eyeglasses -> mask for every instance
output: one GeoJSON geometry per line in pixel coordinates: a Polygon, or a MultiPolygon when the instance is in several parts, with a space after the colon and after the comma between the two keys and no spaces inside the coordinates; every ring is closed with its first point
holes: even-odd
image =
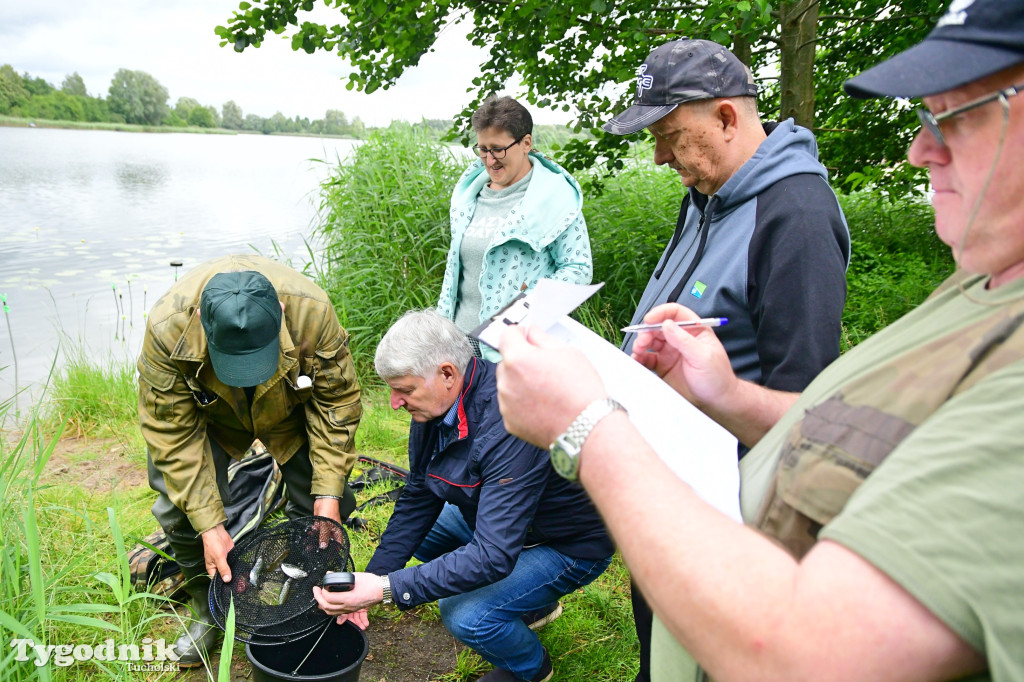
{"type": "Polygon", "coordinates": [[[481,147],[478,145],[473,145],[472,149],[476,154],[482,158],[486,158],[487,154],[490,154],[495,160],[499,160],[505,157],[507,150],[518,144],[525,138],[526,133],[507,146],[498,148],[489,148],[481,147]]]}
{"type": "Polygon", "coordinates": [[[1017,85],[998,91],[936,115],[924,108],[918,108],[916,112],[923,128],[929,131],[936,139],[941,146],[945,146],[945,140],[940,128],[940,122],[998,100],[1003,104],[1004,108],[1008,107],[1007,99],[1016,95],[1024,89],[1024,82],[1017,85]]]}

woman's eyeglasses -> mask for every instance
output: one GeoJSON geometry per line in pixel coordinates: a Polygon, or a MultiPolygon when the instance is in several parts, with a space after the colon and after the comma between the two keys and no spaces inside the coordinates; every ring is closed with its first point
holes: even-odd
{"type": "Polygon", "coordinates": [[[496,160],[502,159],[505,157],[507,150],[511,148],[520,142],[525,138],[525,134],[507,146],[498,148],[489,148],[481,147],[478,145],[473,145],[472,149],[476,154],[482,158],[484,158],[489,154],[496,160]]]}

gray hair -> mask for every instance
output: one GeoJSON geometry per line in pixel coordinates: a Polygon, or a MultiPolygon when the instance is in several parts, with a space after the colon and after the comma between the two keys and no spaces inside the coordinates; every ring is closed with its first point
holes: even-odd
{"type": "Polygon", "coordinates": [[[432,377],[443,362],[450,362],[463,374],[473,354],[470,343],[465,334],[451,321],[432,309],[407,311],[399,320],[394,323],[381,340],[376,350],[374,363],[377,374],[385,381],[411,375],[426,378],[432,377]]]}
{"type": "Polygon", "coordinates": [[[492,127],[507,131],[514,139],[518,139],[532,132],[533,125],[532,116],[526,108],[516,100],[508,96],[500,97],[492,96],[483,102],[479,109],[472,115],[471,122],[474,131],[478,133],[492,127]]]}

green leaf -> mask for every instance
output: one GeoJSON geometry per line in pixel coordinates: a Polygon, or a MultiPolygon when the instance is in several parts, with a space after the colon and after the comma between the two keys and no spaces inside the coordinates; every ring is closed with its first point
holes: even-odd
{"type": "Polygon", "coordinates": [[[228,613],[225,622],[225,633],[223,641],[218,671],[218,682],[231,682],[231,661],[234,647],[235,635],[235,612],[233,599],[231,600],[228,613]]]}
{"type": "Polygon", "coordinates": [[[246,10],[250,9],[251,5],[249,2],[244,1],[239,3],[239,8],[242,10],[246,10]]]}
{"type": "Polygon", "coordinates": [[[13,617],[5,611],[0,610],[0,624],[14,633],[19,635],[24,638],[33,638],[36,636],[23,623],[13,617]]]}
{"type": "Polygon", "coordinates": [[[593,0],[591,4],[591,11],[595,13],[602,14],[606,13],[607,9],[607,3],[603,0],[593,0]]]}
{"type": "Polygon", "coordinates": [[[100,619],[83,616],[69,615],[48,615],[47,621],[57,621],[117,632],[121,631],[121,627],[100,619]]]}

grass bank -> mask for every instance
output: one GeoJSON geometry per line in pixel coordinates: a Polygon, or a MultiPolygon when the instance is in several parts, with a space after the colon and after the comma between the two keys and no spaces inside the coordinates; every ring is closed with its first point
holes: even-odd
{"type": "Polygon", "coordinates": [[[158,133],[179,132],[201,134],[221,134],[232,135],[240,132],[221,128],[207,128],[192,126],[180,127],[145,125],[122,123],[55,120],[22,118],[18,117],[0,116],[0,126],[95,130],[107,130],[129,132],[151,132],[158,133]]]}
{"type": "MultiPolygon", "coordinates": [[[[163,599],[132,592],[127,583],[128,569],[123,554],[157,527],[149,510],[156,496],[146,484],[144,447],[139,439],[135,408],[135,375],[130,364],[91,363],[84,354],[72,352],[65,366],[58,370],[50,393],[16,433],[7,419],[10,404],[0,405],[0,625],[5,643],[21,637],[45,645],[97,646],[109,638],[120,644],[141,643],[144,638],[174,640],[181,622],[163,599]]],[[[629,603],[629,579],[619,559],[597,582],[563,600],[565,615],[544,630],[543,639],[555,658],[561,680],[623,680],[635,675],[636,645],[629,603]]],[[[17,648],[0,649],[0,679],[6,681],[37,680],[70,681],[160,679],[194,682],[207,679],[244,680],[249,672],[243,645],[236,642],[224,666],[189,674],[132,670],[118,662],[64,659],[65,665],[36,666],[32,660],[17,661],[17,648]]],[[[364,394],[365,413],[357,434],[359,453],[405,465],[408,414],[390,410],[386,394],[371,389],[364,394]]],[[[406,614],[381,605],[371,610],[371,652],[402,665],[402,647],[389,647],[380,627],[401,617],[436,623],[440,618],[435,605],[426,605],[406,614]]],[[[394,506],[387,503],[361,513],[368,523],[366,531],[350,533],[354,561],[359,569],[370,559],[394,506]]],[[[435,678],[448,682],[466,682],[482,674],[489,666],[469,650],[461,650],[448,671],[435,678]]],[[[362,501],[381,492],[376,487],[359,494],[362,501]]]]}

